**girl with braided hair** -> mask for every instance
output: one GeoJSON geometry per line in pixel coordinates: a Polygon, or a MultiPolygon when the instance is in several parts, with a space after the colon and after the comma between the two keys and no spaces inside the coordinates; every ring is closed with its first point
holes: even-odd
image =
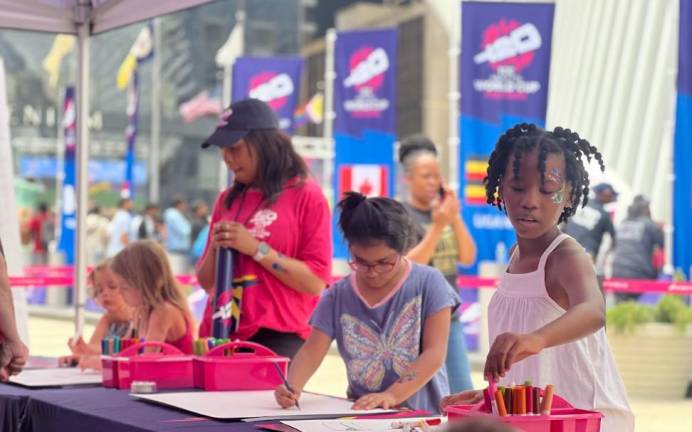
{"type": "MultiPolygon", "coordinates": [[[[587,141],[568,129],[556,128],[552,131],[545,131],[534,125],[522,123],[509,129],[500,137],[490,158],[485,181],[487,202],[506,213],[516,232],[517,242],[510,251],[510,261],[489,306],[489,333],[492,343],[485,364],[485,376],[504,385],[531,380],[535,386],[555,385],[555,391],[576,407],[596,410],[604,413],[601,431],[634,431],[634,421],[627,399],[625,390],[609,348],[604,328],[605,306],[590,257],[574,239],[561,232],[557,225],[572,216],[579,205],[584,206],[588,200],[589,177],[584,165],[594,158],[604,170],[600,153],[587,141]]],[[[473,402],[481,398],[478,391],[467,391],[443,399],[443,405],[473,402]]]]}

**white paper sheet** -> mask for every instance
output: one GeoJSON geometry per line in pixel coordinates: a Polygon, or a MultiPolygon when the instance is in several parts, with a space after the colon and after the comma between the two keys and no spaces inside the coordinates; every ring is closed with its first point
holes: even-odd
{"type": "Polygon", "coordinates": [[[56,387],[86,385],[101,385],[102,381],[102,376],[100,372],[87,370],[82,372],[79,368],[52,368],[50,369],[33,369],[25,370],[19,374],[10,378],[10,382],[27,387],[56,387]]]}
{"type": "Polygon", "coordinates": [[[319,418],[332,418],[344,416],[384,413],[394,411],[381,409],[366,411],[355,411],[351,409],[353,402],[343,399],[311,393],[303,393],[299,401],[301,409],[294,408],[282,409],[276,404],[273,390],[261,391],[198,392],[183,392],[148,394],[130,394],[136,398],[154,402],[188,411],[200,415],[217,419],[237,419],[266,420],[319,418]]]}
{"type": "MultiPolygon", "coordinates": [[[[395,422],[402,422],[406,423],[432,419],[440,419],[440,417],[418,417],[414,418],[378,419],[358,419],[336,420],[331,419],[319,420],[293,420],[280,422],[302,432],[340,432],[344,431],[355,432],[402,432],[402,428],[395,429],[391,426],[395,422]]],[[[431,432],[442,428],[440,426],[430,426],[431,432]]],[[[446,419],[442,418],[442,425],[446,423],[446,419]]]]}

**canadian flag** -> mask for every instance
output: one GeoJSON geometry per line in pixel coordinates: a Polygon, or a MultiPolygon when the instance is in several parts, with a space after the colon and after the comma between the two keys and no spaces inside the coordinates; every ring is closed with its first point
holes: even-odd
{"type": "Polygon", "coordinates": [[[343,197],[346,192],[354,191],[362,194],[368,197],[388,196],[388,171],[387,166],[383,165],[369,164],[358,164],[356,165],[345,165],[340,168],[340,192],[339,196],[343,197]]]}

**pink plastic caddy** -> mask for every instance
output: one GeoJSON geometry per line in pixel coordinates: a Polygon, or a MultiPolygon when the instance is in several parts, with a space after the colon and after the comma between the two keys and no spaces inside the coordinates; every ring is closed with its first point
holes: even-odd
{"type": "Polygon", "coordinates": [[[268,348],[256,343],[236,341],[220,345],[214,348],[204,356],[194,357],[194,377],[195,387],[210,391],[235,390],[264,390],[273,389],[283,383],[278,368],[285,377],[289,360],[288,358],[279,356],[268,348]]]}
{"type": "Polygon", "coordinates": [[[158,389],[175,388],[194,388],[192,356],[186,355],[174,346],[160,342],[144,342],[133,345],[122,351],[115,356],[102,356],[102,379],[104,387],[123,389],[129,389],[132,381],[152,381],[156,383],[158,389]],[[155,347],[160,348],[161,352],[149,353],[140,353],[146,347],[155,347]]]}
{"type": "Polygon", "coordinates": [[[515,415],[502,417],[491,414],[490,408],[483,403],[471,405],[448,406],[446,410],[450,422],[458,421],[466,418],[482,416],[492,417],[525,432],[599,432],[601,420],[604,416],[599,412],[577,409],[555,394],[550,415],[515,415]]]}

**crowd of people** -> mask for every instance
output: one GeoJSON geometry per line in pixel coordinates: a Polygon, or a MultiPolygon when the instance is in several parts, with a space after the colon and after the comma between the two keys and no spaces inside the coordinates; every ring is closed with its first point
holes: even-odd
{"type": "MultiPolygon", "coordinates": [[[[93,296],[106,311],[88,343],[81,339],[69,341],[71,352],[62,362],[97,367],[93,359],[101,348],[94,342],[104,335],[134,335],[171,344],[191,354],[195,337],[211,336],[218,256],[223,249],[235,250],[232,280],[245,282],[238,324],[230,337],[255,342],[292,359],[285,384],[275,389],[276,402],[284,408],[297,404],[305,385],[335,341],[348,373],[348,395],[359,409],[402,406],[436,412],[453,403],[474,403],[482,399],[480,391],[472,389],[463,334],[455,313],[461,301],[456,288],[456,265],[475,261],[475,245],[460,215],[460,202],[443,181],[434,144],[420,135],[402,141],[400,158],[411,195],[402,203],[388,198],[370,198],[354,192],[342,196],[333,214],[348,245],[350,274],[337,281],[331,279],[332,216],[326,199],[267,104],[250,98],[232,104],[202,148],[218,148],[220,157],[234,176],[234,183],[220,193],[210,213],[202,203],[196,203],[190,216],[186,200],[176,199],[161,217],[157,206],[151,204],[140,216],[132,217],[132,201],[123,198],[110,222],[102,255],[90,278],[93,296]],[[209,293],[209,302],[198,329],[170,263],[195,256],[198,283],[209,293]]],[[[592,262],[598,245],[587,246],[562,232],[559,224],[570,226],[572,218],[586,202],[590,184],[581,156],[594,157],[604,167],[597,149],[574,132],[560,128],[548,132],[528,123],[509,128],[499,139],[489,161],[485,183],[487,202],[507,214],[518,238],[489,309],[491,347],[485,362],[484,377],[505,385],[531,378],[538,387],[553,383],[577,407],[605,413],[603,431],[633,431],[633,417],[604,332],[605,306],[592,262]]],[[[636,258],[630,253],[617,253],[619,245],[637,241],[634,234],[654,232],[645,210],[649,202],[639,197],[616,245],[616,263],[623,269],[636,258]]],[[[22,369],[16,346],[2,358],[6,374],[22,369]]],[[[598,199],[593,219],[601,231],[613,231],[601,218],[598,199]]],[[[92,216],[94,226],[106,227],[92,216]]],[[[651,247],[662,245],[657,236],[651,247]]]]}
{"type": "MultiPolygon", "coordinates": [[[[210,214],[208,204],[202,200],[195,200],[190,207],[186,199],[176,196],[162,214],[159,204],[149,203],[139,212],[135,210],[134,201],[128,198],[119,199],[115,208],[104,208],[94,204],[89,210],[85,221],[86,235],[87,264],[92,267],[107,258],[111,258],[129,244],[139,240],[152,240],[162,245],[175,264],[176,273],[188,272],[200,256],[207,238],[210,214]]],[[[45,203],[39,203],[33,213],[26,216],[20,221],[22,243],[30,249],[31,265],[47,265],[51,245],[56,239],[56,216],[45,203]]]]}

